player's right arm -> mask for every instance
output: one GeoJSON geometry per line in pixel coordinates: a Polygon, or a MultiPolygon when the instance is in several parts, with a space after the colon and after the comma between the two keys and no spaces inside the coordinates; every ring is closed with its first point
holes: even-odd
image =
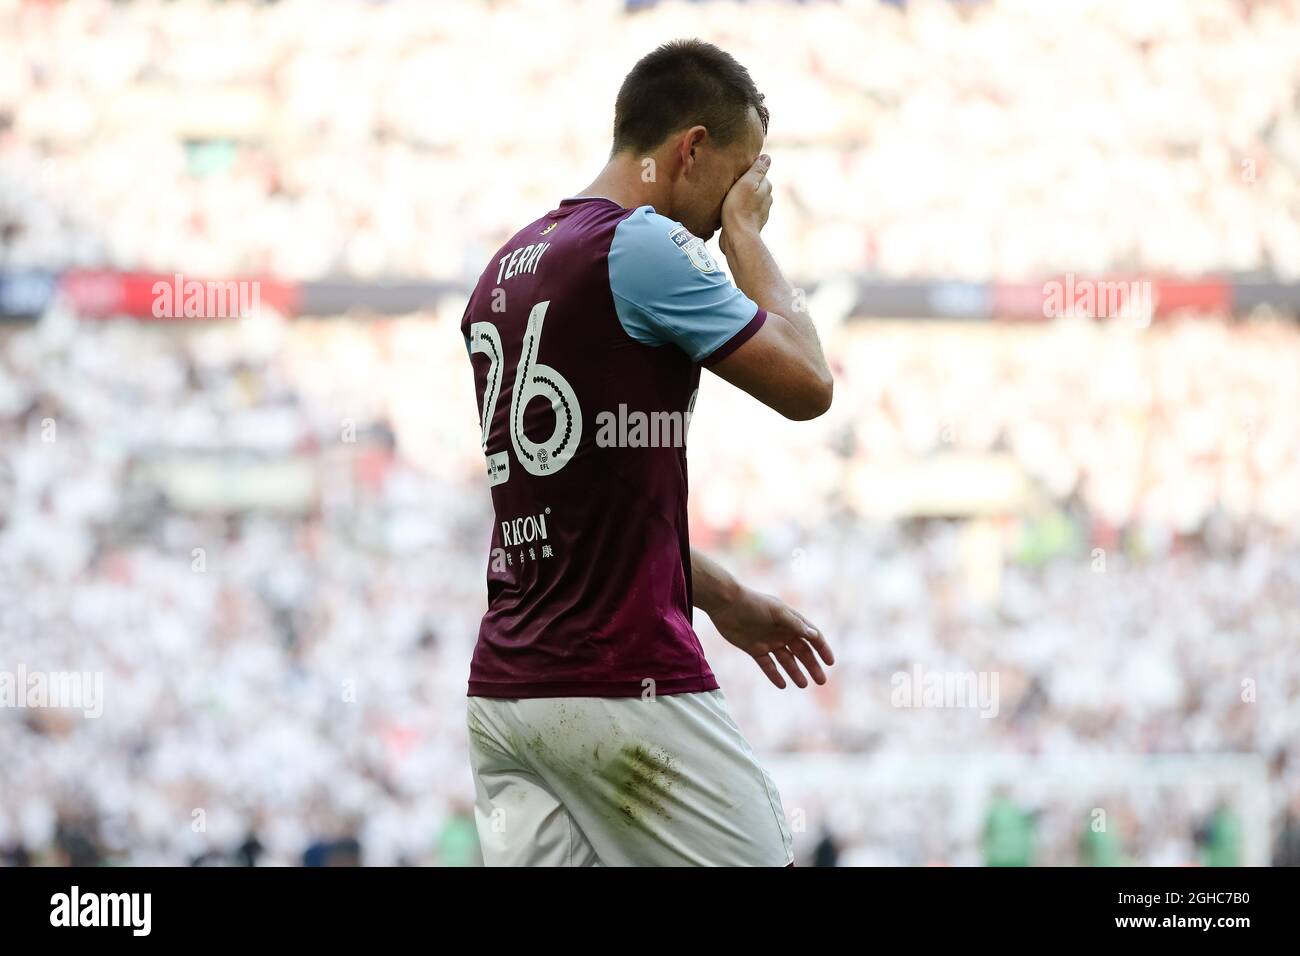
{"type": "Polygon", "coordinates": [[[760,236],[771,206],[771,185],[766,176],[771,160],[763,154],[735,184],[723,204],[721,245],[737,287],[767,313],[767,321],[749,340],[711,366],[712,371],[786,417],[797,420],[813,419],[829,409],[833,392],[833,380],[812,321],[806,311],[796,307],[794,291],[760,236]]]}

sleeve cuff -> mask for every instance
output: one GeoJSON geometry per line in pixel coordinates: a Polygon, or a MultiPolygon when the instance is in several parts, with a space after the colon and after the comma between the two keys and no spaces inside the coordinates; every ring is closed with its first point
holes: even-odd
{"type": "Polygon", "coordinates": [[[714,364],[730,355],[757,333],[764,323],[767,317],[766,311],[760,307],[750,321],[725,342],[708,355],[700,360],[699,364],[706,367],[714,364]]]}

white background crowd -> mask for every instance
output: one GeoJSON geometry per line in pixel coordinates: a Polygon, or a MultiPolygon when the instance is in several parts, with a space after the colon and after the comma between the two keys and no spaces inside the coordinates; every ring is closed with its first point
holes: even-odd
{"type": "Polygon", "coordinates": [[[0,0],[0,218],[22,224],[6,253],[12,265],[108,265],[219,276],[260,272],[297,280],[335,274],[472,279],[502,240],[590,180],[607,156],[614,94],[634,60],[667,38],[696,35],[723,45],[749,67],[773,112],[769,143],[777,198],[768,231],[797,279],[868,269],[891,276],[1033,279],[1045,273],[1143,269],[1175,274],[1260,270],[1300,279],[1300,113],[1300,4],[1295,0],[1113,0],[950,2],[665,3],[629,16],[618,2],[441,0],[437,3],[233,3],[89,0],[71,5],[0,0]]]}
{"type": "MultiPolygon", "coordinates": [[[[814,280],[852,270],[906,276],[1030,279],[1054,270],[1264,271],[1300,279],[1300,9],[1295,2],[1000,3],[666,4],[629,16],[616,4],[482,4],[0,3],[0,269],[102,266],[209,275],[471,278],[504,236],[583,185],[603,160],[614,90],[630,63],[659,41],[684,34],[715,39],[748,63],[771,105],[776,198],[769,240],[790,274],[814,280]]],[[[1269,842],[1300,820],[1300,423],[1300,333],[1293,324],[1198,315],[1147,328],[1066,320],[1026,327],[854,321],[822,329],[838,382],[833,410],[813,423],[787,423],[707,374],[690,432],[692,536],[750,584],[781,594],[825,628],[840,658],[826,689],[778,692],[697,619],[735,717],[765,760],[837,755],[844,776],[826,785],[782,779],[787,809],[806,815],[800,858],[829,830],[850,862],[978,862],[981,849],[940,788],[906,801],[853,788],[854,768],[877,757],[939,762],[956,753],[1046,758],[1249,755],[1261,764],[1269,842]],[[912,670],[998,675],[998,713],[893,706],[891,679],[912,670]]],[[[58,305],[36,327],[0,327],[0,670],[101,672],[106,700],[96,720],[62,709],[0,708],[0,860],[173,862],[227,858],[253,832],[268,863],[297,864],[311,844],[354,838],[364,863],[466,862],[465,677],[481,611],[491,516],[456,300],[428,313],[384,321],[251,319],[178,328],[80,320],[58,305]]],[[[1085,778],[1014,794],[1038,815],[1039,862],[1073,862],[1088,807],[1111,807],[1126,858],[1175,865],[1200,860],[1196,831],[1225,792],[1209,783],[1154,792],[1085,778]]]]}
{"type": "MultiPolygon", "coordinates": [[[[5,334],[0,352],[0,583],[4,662],[105,674],[104,715],[94,720],[59,711],[0,710],[0,742],[8,767],[0,793],[0,843],[48,848],[62,815],[92,807],[108,851],[135,860],[182,860],[233,846],[251,825],[275,862],[296,862],[309,840],[355,827],[367,862],[437,861],[437,836],[471,794],[463,728],[464,681],[484,595],[490,510],[476,438],[474,398],[455,309],[383,322],[257,320],[184,330],[79,321],[55,312],[39,326],[5,334]],[[237,468],[296,461],[308,477],[285,494],[237,468]],[[217,484],[178,480],[158,463],[217,461],[229,470],[217,484]]],[[[999,370],[953,380],[942,327],[851,322],[827,338],[838,367],[838,401],[826,418],[798,429],[717,380],[706,380],[691,427],[693,537],[753,585],[781,594],[825,627],[840,655],[830,686],[813,692],[774,691],[746,658],[719,644],[701,615],[707,648],[737,718],[762,754],[942,755],[950,752],[1034,755],[1255,754],[1267,768],[1273,831],[1300,790],[1297,632],[1300,554],[1294,493],[1300,438],[1293,414],[1300,333],[1203,319],[1126,335],[1130,363],[1096,364],[1116,331],[1098,326],[992,327],[968,334],[967,364],[999,370]],[[921,475],[950,461],[1005,459],[1031,490],[1005,514],[954,520],[885,515],[854,492],[859,473],[907,461],[921,475]],[[919,666],[926,671],[998,674],[997,714],[894,707],[891,678],[919,666]],[[1200,367],[1233,369],[1232,394],[1251,408],[1251,427],[1184,381],[1200,367]],[[1151,388],[1154,367],[1180,367],[1187,375],[1151,388]]],[[[797,786],[789,797],[815,827],[852,819],[845,837],[869,859],[962,861],[976,850],[935,822],[935,804],[912,801],[865,814],[837,788],[812,794],[797,786]]],[[[1126,850],[1142,860],[1193,861],[1197,802],[1172,824],[1163,798],[1133,825],[1126,850]]],[[[1086,781],[1042,796],[1046,810],[1128,794],[1092,794],[1086,781]]],[[[1043,858],[1071,859],[1075,816],[1044,829],[1058,836],[1043,858]]]]}

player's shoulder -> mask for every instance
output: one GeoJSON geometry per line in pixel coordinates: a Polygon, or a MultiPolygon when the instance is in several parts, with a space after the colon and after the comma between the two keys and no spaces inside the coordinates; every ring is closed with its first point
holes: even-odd
{"type": "Polygon", "coordinates": [[[580,197],[562,200],[559,205],[517,231],[497,252],[493,261],[523,245],[543,243],[573,249],[594,245],[600,247],[608,246],[617,224],[636,211],[627,209],[608,199],[580,197]]]}
{"type": "Polygon", "coordinates": [[[630,214],[620,225],[620,231],[629,231],[639,235],[665,235],[677,228],[685,228],[680,223],[655,211],[651,205],[643,205],[631,210],[630,214]]]}
{"type": "Polygon", "coordinates": [[[611,245],[610,254],[612,271],[625,264],[629,270],[659,276],[689,268],[706,275],[720,272],[719,265],[709,252],[703,240],[691,233],[685,225],[654,210],[651,206],[645,205],[635,209],[617,225],[611,245]]]}

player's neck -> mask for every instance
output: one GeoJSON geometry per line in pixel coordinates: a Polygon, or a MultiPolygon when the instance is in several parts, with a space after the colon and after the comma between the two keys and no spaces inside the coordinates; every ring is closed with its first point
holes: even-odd
{"type": "Polygon", "coordinates": [[[625,152],[612,156],[602,171],[590,185],[576,195],[582,197],[609,199],[628,209],[650,204],[659,214],[671,215],[671,210],[667,209],[669,192],[666,186],[654,172],[654,157],[637,158],[625,152]]]}

